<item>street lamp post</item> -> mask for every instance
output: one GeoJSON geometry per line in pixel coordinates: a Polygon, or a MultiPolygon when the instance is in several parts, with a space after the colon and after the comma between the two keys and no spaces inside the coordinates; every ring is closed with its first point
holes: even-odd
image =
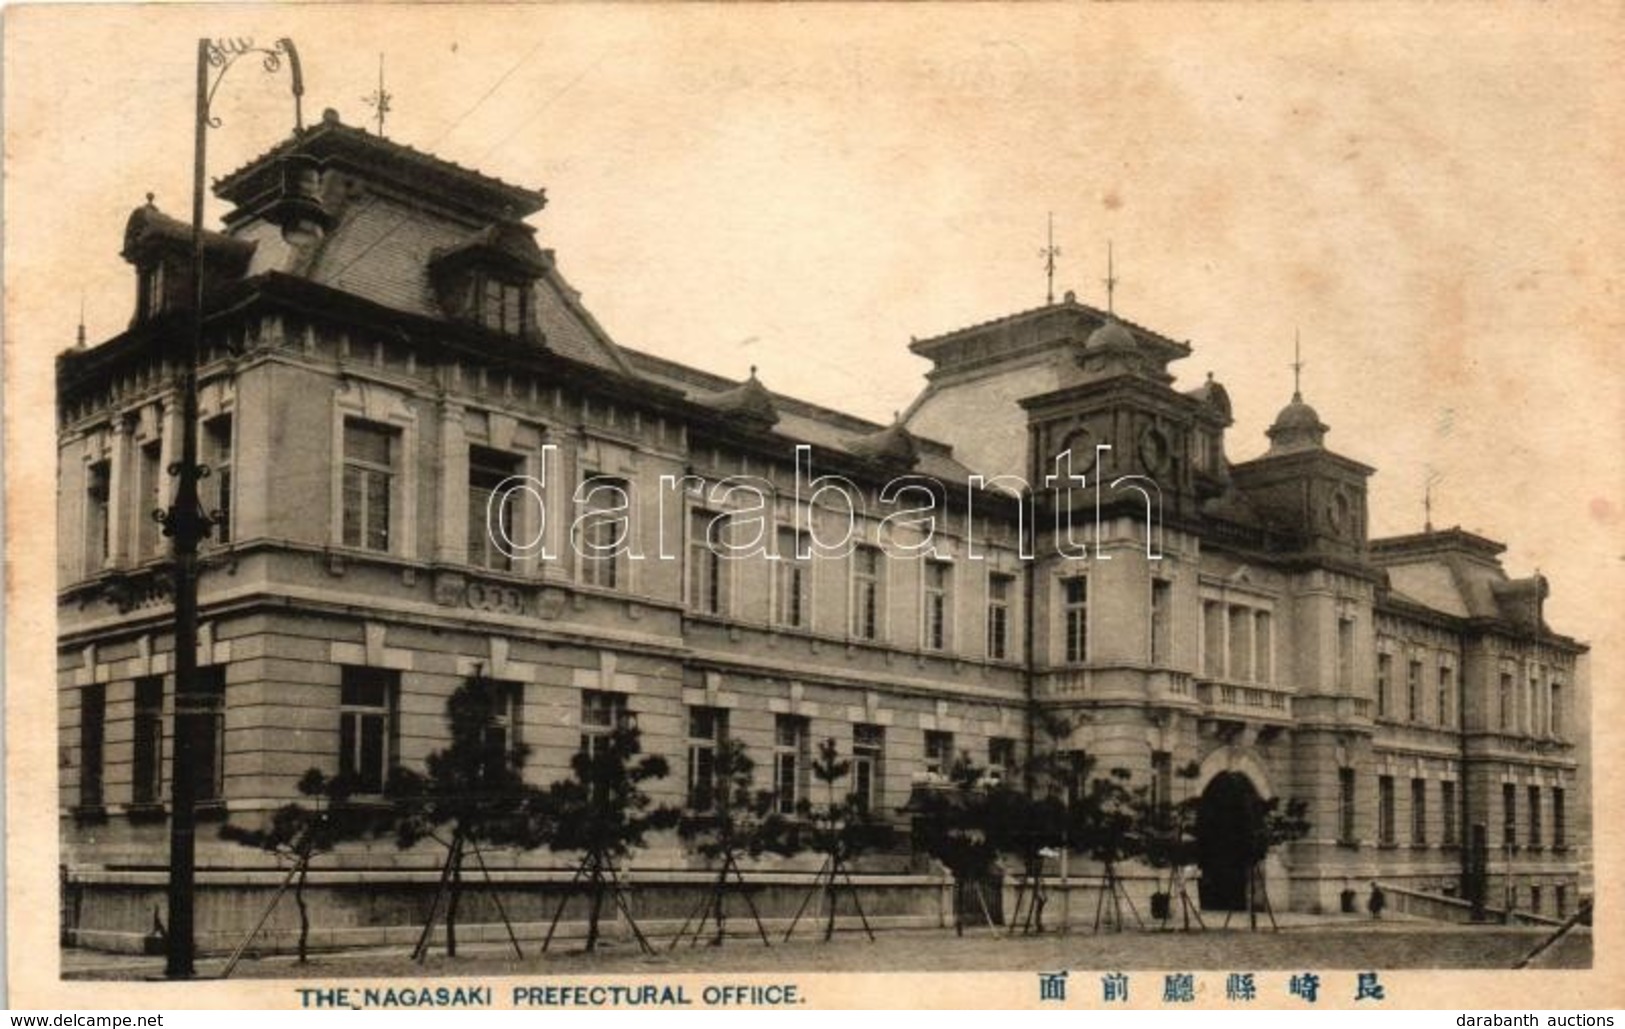
{"type": "Polygon", "coordinates": [[[253,53],[267,72],[278,72],[285,58],[291,74],[297,128],[302,128],[302,75],[294,42],[284,37],[272,47],[257,47],[247,39],[197,41],[195,142],[192,203],[191,262],[193,301],[189,343],[181,373],[181,456],[168,470],[178,480],[173,501],[168,511],[154,512],[173,542],[175,674],[174,745],[171,770],[171,813],[169,905],[165,977],[184,980],[195,975],[194,905],[197,779],[198,757],[215,713],[214,700],[202,690],[197,671],[198,597],[198,549],[216,522],[203,508],[198,485],[208,473],[198,462],[198,366],[203,352],[205,284],[204,199],[207,131],[220,123],[209,114],[212,98],[225,74],[239,58],[253,53]]]}

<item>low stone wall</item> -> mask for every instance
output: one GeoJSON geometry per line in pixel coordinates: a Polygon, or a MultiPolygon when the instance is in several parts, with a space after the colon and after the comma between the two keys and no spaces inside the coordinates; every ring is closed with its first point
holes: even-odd
{"type": "MultiPolygon", "coordinates": [[[[421,931],[440,885],[438,876],[425,873],[312,872],[304,892],[311,923],[310,946],[318,950],[379,946],[411,946],[421,931]]],[[[465,878],[458,914],[458,942],[507,942],[504,912],[521,941],[539,943],[558,914],[557,940],[584,938],[590,902],[583,889],[572,889],[570,872],[493,872],[491,881],[465,878]]],[[[138,953],[147,947],[152,925],[167,917],[166,881],[160,872],[104,872],[69,884],[62,943],[101,950],[138,953]]],[[[843,883],[835,902],[838,930],[861,930],[858,906],[874,928],[919,928],[952,925],[952,880],[937,875],[852,875],[852,892],[843,883]]],[[[196,940],[199,954],[225,954],[236,948],[269,906],[282,877],[273,873],[201,873],[196,890],[196,940]]],[[[724,904],[728,935],[756,935],[747,898],[761,914],[767,931],[781,937],[805,902],[797,934],[822,932],[827,910],[811,873],[747,873],[746,887],[730,886],[724,904]]],[[[664,871],[628,877],[624,897],[633,919],[646,935],[668,939],[701,909],[713,885],[715,873],[664,871]]],[[[257,954],[293,952],[298,942],[298,910],[291,890],[283,895],[250,948],[257,954]]],[[[609,938],[631,938],[630,926],[610,895],[605,898],[600,930],[609,938]]],[[[444,908],[441,904],[435,941],[437,948],[444,941],[444,908]]]]}
{"type": "MultiPolygon", "coordinates": [[[[1472,906],[1467,900],[1414,890],[1383,882],[1378,882],[1386,898],[1386,910],[1393,913],[1441,921],[1464,923],[1472,922],[1472,906]]],[[[1503,908],[1485,906],[1485,921],[1497,923],[1548,926],[1556,927],[1562,924],[1562,919],[1516,910],[1509,913],[1503,908]]]]}
{"type": "MultiPolygon", "coordinates": [[[[309,943],[313,951],[414,944],[439,888],[439,875],[427,870],[313,871],[304,892],[311,923],[309,943]]],[[[836,930],[861,932],[858,904],[873,929],[952,927],[958,902],[966,932],[986,932],[989,918],[1000,928],[1031,925],[1031,893],[1015,875],[957,896],[948,874],[852,874],[856,903],[844,883],[836,899],[836,930]]],[[[528,951],[542,940],[563,901],[555,939],[573,942],[585,936],[589,902],[583,890],[571,893],[571,873],[559,870],[491,870],[491,881],[467,878],[457,917],[460,943],[507,943],[504,912],[528,951]]],[[[160,871],[95,870],[66,876],[63,944],[132,954],[144,951],[154,923],[167,918],[166,878],[160,871]]],[[[1161,883],[1147,873],[1121,875],[1116,904],[1099,874],[1045,878],[1042,917],[1044,929],[1105,927],[1156,928],[1152,900],[1161,883]]],[[[813,872],[747,871],[745,887],[730,886],[724,901],[728,936],[751,937],[758,933],[749,905],[754,904],[771,939],[780,939],[800,911],[797,936],[822,933],[828,913],[813,872]]],[[[235,949],[266,910],[284,877],[275,871],[207,871],[199,873],[195,916],[198,953],[217,956],[235,949]]],[[[652,939],[668,940],[700,910],[714,882],[715,873],[659,869],[625,875],[627,905],[640,930],[652,939]]],[[[250,948],[254,954],[293,953],[298,939],[298,910],[291,890],[283,895],[250,948]]],[[[631,939],[630,925],[611,899],[606,899],[600,930],[611,939],[631,939]]],[[[1172,898],[1170,924],[1181,924],[1180,902],[1172,898]]],[[[444,941],[442,906],[434,946],[444,941]]],[[[1188,889],[1195,904],[1195,880],[1188,889]]]]}

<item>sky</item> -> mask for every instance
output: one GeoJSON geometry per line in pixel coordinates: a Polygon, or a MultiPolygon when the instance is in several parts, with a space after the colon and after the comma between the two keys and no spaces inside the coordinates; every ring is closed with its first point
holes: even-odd
{"type": "MultiPolygon", "coordinates": [[[[1212,371],[1233,398],[1232,460],[1260,454],[1264,429],[1291,396],[1293,336],[1302,337],[1304,395],[1330,427],[1329,447],[1379,469],[1370,484],[1373,534],[1419,531],[1425,476],[1437,473],[1432,520],[1509,542],[1508,571],[1552,578],[1551,622],[1597,647],[1593,680],[1615,677],[1625,650],[1625,360],[1620,357],[1625,85],[1616,71],[1625,18],[1607,6],[1056,5],[457,7],[14,7],[7,10],[5,242],[8,465],[50,468],[49,408],[52,355],[71,345],[81,309],[92,342],[120,332],[133,310],[134,274],[118,257],[125,217],[151,191],[166,212],[188,216],[196,37],[294,38],[304,63],[307,122],[331,106],[350,124],[366,123],[383,54],[391,138],[548,194],[549,206],[531,221],[591,310],[619,342],[730,376],[758,372],[770,388],[882,421],[911,401],[928,367],[906,343],[1043,303],[1047,217],[1060,247],[1055,287],[1103,307],[1108,240],[1114,246],[1118,312],[1195,348],[1175,369],[1186,389],[1212,371]]],[[[245,62],[231,70],[217,97],[207,170],[217,178],[273,145],[293,124],[286,79],[245,62]]]]}

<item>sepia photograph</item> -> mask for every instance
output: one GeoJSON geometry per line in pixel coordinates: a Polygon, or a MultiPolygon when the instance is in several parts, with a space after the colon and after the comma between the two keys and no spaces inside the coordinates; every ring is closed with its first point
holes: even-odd
{"type": "Polygon", "coordinates": [[[1623,19],[1609,5],[780,5],[13,5],[4,12],[7,980],[11,1007],[565,1008],[1620,1008],[1619,851],[1619,671],[1625,656],[1625,359],[1621,355],[1623,19]]]}

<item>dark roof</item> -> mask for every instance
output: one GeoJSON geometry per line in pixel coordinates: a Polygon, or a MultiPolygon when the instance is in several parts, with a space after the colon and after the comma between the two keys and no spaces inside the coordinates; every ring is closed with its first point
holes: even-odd
{"type": "Polygon", "coordinates": [[[911,340],[909,347],[911,351],[921,356],[926,356],[941,345],[1054,311],[1074,311],[1101,323],[1115,322],[1130,330],[1140,339],[1148,339],[1166,347],[1171,347],[1188,353],[1190,344],[1172,339],[1111,312],[1104,311],[1078,301],[1069,293],[1063,300],[1005,315],[922,339],[911,340]]]}
{"type": "Polygon", "coordinates": [[[1414,558],[1433,556],[1449,552],[1465,553],[1484,559],[1493,560],[1506,550],[1506,545],[1457,527],[1446,529],[1425,531],[1420,533],[1373,539],[1369,543],[1369,550],[1373,557],[1379,559],[1414,558]]]}
{"type": "Polygon", "coordinates": [[[516,267],[533,276],[540,276],[546,268],[546,262],[528,226],[517,226],[512,223],[493,223],[456,244],[434,248],[430,255],[430,265],[455,264],[460,261],[493,258],[516,267]]]}
{"type": "MultiPolygon", "coordinates": [[[[150,193],[147,203],[134,209],[127,220],[122,255],[128,261],[136,261],[145,250],[155,244],[182,247],[190,251],[192,235],[191,225],[164,213],[155,206],[150,193]]],[[[205,253],[212,258],[233,260],[246,263],[256,248],[252,242],[237,239],[205,229],[203,235],[205,253]]]]}
{"type": "Polygon", "coordinates": [[[750,376],[744,383],[724,392],[693,398],[697,403],[733,417],[764,427],[770,427],[779,421],[779,415],[772,395],[760,382],[753,366],[750,376]]]}
{"type": "Polygon", "coordinates": [[[417,192],[442,195],[449,200],[459,198],[492,214],[517,220],[541,210],[546,201],[544,191],[520,187],[394,141],[342,123],[330,108],[319,123],[300,130],[243,166],[216,180],[213,192],[232,203],[244,203],[266,189],[265,175],[276,167],[273,159],[296,149],[326,162],[340,162],[397,180],[417,192]]]}

